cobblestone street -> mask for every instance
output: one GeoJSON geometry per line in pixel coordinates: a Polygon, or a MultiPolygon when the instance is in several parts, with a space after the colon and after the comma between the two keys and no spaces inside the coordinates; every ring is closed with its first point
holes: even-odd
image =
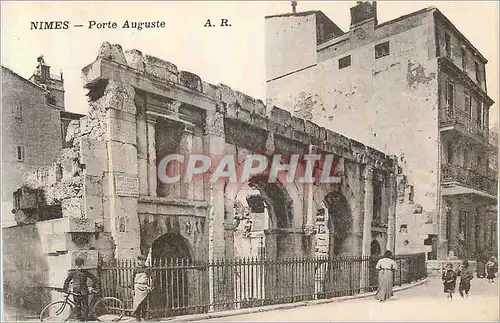
{"type": "Polygon", "coordinates": [[[461,299],[457,291],[452,302],[448,300],[442,290],[441,280],[433,276],[425,284],[396,293],[390,301],[382,303],[376,301],[372,297],[291,309],[212,319],[208,321],[229,321],[233,322],[240,321],[279,321],[283,322],[298,321],[425,321],[453,320],[468,321],[498,321],[498,283],[490,284],[484,279],[473,279],[471,293],[468,300],[461,299]]]}

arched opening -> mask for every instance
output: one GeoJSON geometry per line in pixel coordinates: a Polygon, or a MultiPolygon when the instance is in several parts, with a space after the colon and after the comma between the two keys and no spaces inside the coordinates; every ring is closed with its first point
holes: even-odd
{"type": "Polygon", "coordinates": [[[190,284],[188,272],[183,268],[191,259],[189,244],[186,239],[179,234],[175,233],[168,233],[161,236],[154,241],[151,248],[151,256],[153,265],[158,269],[153,272],[153,290],[151,296],[150,308],[154,317],[188,314],[187,309],[189,302],[189,292],[190,284]]]}
{"type": "MultiPolygon", "coordinates": [[[[321,256],[326,255],[330,258],[348,255],[355,255],[356,251],[351,240],[352,230],[352,214],[347,200],[343,194],[337,190],[329,193],[324,199],[321,206],[318,210],[317,217],[317,224],[319,231],[316,237],[316,255],[321,256]]],[[[334,296],[342,296],[332,291],[342,290],[353,281],[360,281],[356,278],[352,280],[352,275],[356,274],[350,270],[350,263],[343,261],[329,261],[316,268],[316,292],[319,298],[326,298],[334,296]]],[[[346,295],[352,292],[352,288],[345,288],[346,295]]]]}
{"type": "Polygon", "coordinates": [[[355,250],[351,250],[352,245],[346,242],[352,232],[352,217],[350,208],[347,199],[339,192],[330,192],[325,198],[323,202],[326,208],[327,217],[327,224],[329,240],[329,249],[328,253],[329,257],[339,256],[340,255],[355,254],[355,250]]]}
{"type": "Polygon", "coordinates": [[[236,228],[233,233],[234,241],[234,259],[239,260],[250,258],[250,265],[235,267],[234,280],[234,299],[241,308],[251,306],[248,302],[258,302],[266,300],[269,302],[283,295],[276,295],[277,292],[285,293],[289,282],[280,270],[280,265],[269,268],[259,265],[256,261],[260,259],[276,259],[292,257],[296,254],[294,244],[290,240],[290,236],[282,230],[292,227],[293,211],[293,203],[286,190],[280,183],[268,183],[266,178],[254,177],[249,181],[248,185],[240,189],[233,204],[233,212],[236,228]]]}
{"type": "Polygon", "coordinates": [[[380,256],[382,252],[381,247],[378,241],[377,240],[373,240],[371,243],[370,251],[370,255],[373,256],[380,256]]]}

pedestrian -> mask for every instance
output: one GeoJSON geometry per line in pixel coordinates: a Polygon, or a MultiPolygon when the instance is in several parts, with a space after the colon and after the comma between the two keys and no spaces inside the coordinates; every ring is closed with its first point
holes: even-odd
{"type": "Polygon", "coordinates": [[[134,270],[134,287],[133,310],[137,321],[141,321],[141,319],[147,319],[146,315],[147,305],[147,299],[151,290],[152,290],[150,286],[151,268],[146,267],[145,263],[146,257],[142,256],[138,257],[139,264],[134,270]]]}
{"type": "Polygon", "coordinates": [[[464,260],[462,266],[462,267],[458,273],[459,278],[460,276],[459,288],[459,292],[461,297],[464,298],[464,294],[465,294],[465,298],[468,298],[471,285],[471,280],[473,279],[473,275],[470,269],[469,268],[469,264],[467,260],[464,260]]]}
{"type": "Polygon", "coordinates": [[[497,271],[497,266],[495,262],[495,257],[491,257],[489,261],[487,262],[485,268],[486,266],[487,281],[493,283],[494,281],[495,275],[497,271]]]}
{"type": "Polygon", "coordinates": [[[375,267],[378,272],[378,288],[376,293],[375,298],[381,302],[386,300],[393,296],[393,291],[392,291],[394,280],[394,275],[397,265],[393,258],[392,252],[388,250],[384,252],[384,257],[378,261],[375,267]]]}
{"type": "Polygon", "coordinates": [[[93,288],[97,286],[98,281],[97,277],[88,271],[83,269],[84,261],[82,258],[75,259],[76,270],[70,270],[66,279],[64,282],[63,289],[69,293],[70,292],[69,285],[72,281],[72,292],[78,295],[73,295],[74,299],[75,306],[75,313],[79,321],[87,321],[88,317],[89,303],[89,292],[97,292],[97,290],[93,288]],[[87,285],[87,280],[90,278],[93,284],[90,288],[87,285]]]}
{"type": "Polygon", "coordinates": [[[456,282],[457,276],[453,269],[453,267],[452,263],[447,263],[447,264],[444,271],[442,275],[443,284],[444,286],[444,292],[447,293],[447,298],[451,300],[453,299],[453,294],[455,290],[456,286],[456,282]]]}
{"type": "Polygon", "coordinates": [[[476,264],[476,274],[477,278],[484,278],[486,277],[485,266],[484,256],[482,255],[478,257],[476,264]]]}

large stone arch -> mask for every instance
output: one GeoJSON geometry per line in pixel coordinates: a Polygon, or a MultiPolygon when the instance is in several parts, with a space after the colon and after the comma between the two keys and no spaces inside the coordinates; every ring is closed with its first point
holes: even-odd
{"type": "MultiPolygon", "coordinates": [[[[228,223],[236,224],[233,217],[233,208],[237,196],[241,191],[251,189],[257,189],[261,194],[262,199],[269,209],[269,225],[265,233],[269,239],[266,239],[266,256],[271,259],[288,257],[301,256],[305,253],[302,247],[301,240],[297,235],[302,235],[302,231],[303,219],[300,215],[302,214],[302,199],[298,188],[295,183],[283,183],[279,181],[275,183],[268,183],[266,176],[254,176],[248,182],[242,183],[228,183],[225,188],[225,222],[228,223]]],[[[226,248],[233,249],[234,245],[227,244],[226,248]]],[[[228,249],[225,254],[232,254],[228,249]]]]}

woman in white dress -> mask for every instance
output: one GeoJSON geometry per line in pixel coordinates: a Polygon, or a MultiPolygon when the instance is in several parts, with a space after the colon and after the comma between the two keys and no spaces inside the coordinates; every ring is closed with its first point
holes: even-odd
{"type": "Polygon", "coordinates": [[[384,252],[384,257],[378,261],[375,268],[378,270],[378,289],[375,298],[380,301],[384,301],[390,298],[393,294],[392,288],[393,288],[395,270],[397,269],[397,265],[393,258],[392,252],[388,250],[384,252]]]}

